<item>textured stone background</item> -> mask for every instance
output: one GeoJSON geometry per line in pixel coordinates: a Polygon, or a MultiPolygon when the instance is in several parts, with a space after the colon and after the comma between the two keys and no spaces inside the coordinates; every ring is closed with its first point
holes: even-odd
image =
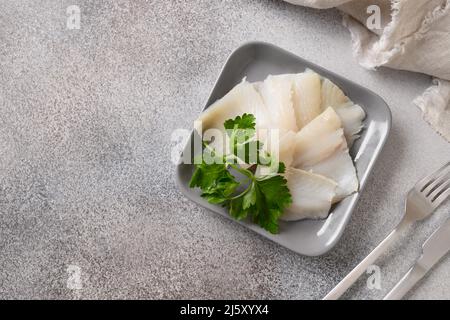
{"type": "MultiPolygon", "coordinates": [[[[384,69],[377,72],[366,71],[357,65],[350,53],[350,40],[337,11],[316,11],[269,0],[189,1],[93,1],[1,0],[0,10],[0,298],[266,298],[317,299],[322,297],[386,235],[400,219],[404,193],[415,181],[450,158],[450,146],[430,129],[410,101],[430,84],[427,76],[384,69]],[[302,257],[278,246],[186,200],[178,191],[174,182],[174,167],[170,162],[170,135],[175,128],[189,128],[201,109],[228,53],[248,40],[262,40],[274,43],[378,92],[393,109],[393,125],[391,137],[345,233],[337,247],[326,256],[315,258],[302,257]],[[66,29],[66,6],[77,3],[81,9],[81,30],[66,29]],[[73,289],[70,273],[73,268],[81,270],[81,290],[73,289]]],[[[430,219],[413,229],[405,240],[379,261],[382,272],[382,290],[367,290],[365,277],[348,292],[346,299],[374,299],[382,297],[402,275],[419,254],[421,243],[450,215],[448,203],[430,219]]],[[[447,256],[408,298],[450,298],[450,260],[447,256]]]]}

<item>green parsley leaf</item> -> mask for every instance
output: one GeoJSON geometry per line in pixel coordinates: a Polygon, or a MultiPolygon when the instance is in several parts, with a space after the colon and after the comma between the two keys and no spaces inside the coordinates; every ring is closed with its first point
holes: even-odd
{"type": "Polygon", "coordinates": [[[255,129],[256,123],[256,118],[251,114],[246,114],[246,113],[241,116],[238,116],[234,119],[229,119],[224,122],[224,126],[226,130],[243,129],[255,129]]]}
{"type": "Polygon", "coordinates": [[[285,210],[293,202],[288,188],[286,179],[279,175],[275,175],[263,180],[256,180],[256,184],[257,201],[255,205],[255,210],[253,212],[253,221],[272,233],[278,233],[278,220],[285,210]]]}
{"type": "Polygon", "coordinates": [[[261,142],[255,139],[256,134],[255,125],[256,118],[251,114],[243,114],[242,116],[238,116],[234,119],[227,120],[224,124],[227,134],[230,138],[230,150],[232,150],[232,154],[247,164],[254,164],[262,162],[267,164],[268,160],[261,154],[263,145],[261,142]]]}
{"type": "MultiPolygon", "coordinates": [[[[278,233],[279,229],[278,222],[279,218],[287,207],[293,202],[287,185],[287,181],[282,175],[285,171],[285,165],[281,162],[277,164],[268,154],[264,154],[265,161],[269,161],[271,168],[278,164],[278,171],[274,170],[265,176],[255,176],[256,166],[263,165],[258,162],[246,169],[239,166],[229,161],[229,157],[224,156],[224,164],[208,164],[204,161],[196,166],[189,185],[192,188],[199,187],[202,191],[201,196],[211,203],[218,204],[228,207],[230,215],[236,219],[241,220],[251,216],[253,221],[271,233],[278,233]],[[246,178],[244,182],[238,182],[229,170],[230,167],[241,174],[246,178]]],[[[239,157],[247,164],[253,164],[251,154],[256,151],[258,160],[262,149],[262,144],[255,139],[255,117],[249,113],[224,122],[224,126],[230,138],[231,150],[233,150],[233,155],[239,157]],[[240,157],[242,153],[245,157],[240,157]]],[[[213,154],[215,150],[210,150],[213,154]]],[[[205,145],[206,149],[210,147],[205,145]]]]}
{"type": "Polygon", "coordinates": [[[243,203],[244,199],[242,196],[234,199],[230,201],[229,206],[229,214],[234,218],[238,220],[242,220],[248,217],[249,210],[243,208],[243,203]]]}
{"type": "Polygon", "coordinates": [[[189,187],[191,188],[198,187],[203,191],[202,196],[208,200],[209,203],[220,204],[227,201],[230,196],[234,193],[239,184],[231,173],[227,169],[226,164],[207,164],[204,163],[197,165],[190,182],[189,187]]]}

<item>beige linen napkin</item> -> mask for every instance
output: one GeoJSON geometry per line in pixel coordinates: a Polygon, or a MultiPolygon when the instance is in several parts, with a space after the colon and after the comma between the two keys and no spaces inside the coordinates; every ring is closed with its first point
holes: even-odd
{"type": "Polygon", "coordinates": [[[327,8],[338,7],[344,14],[344,24],[351,32],[354,54],[362,66],[372,69],[382,66],[428,74],[436,78],[430,88],[413,102],[420,107],[427,122],[448,141],[450,141],[450,0],[284,0],[290,3],[317,8],[327,8]],[[381,24],[378,29],[372,27],[372,20],[375,14],[375,10],[379,11],[381,24]]]}

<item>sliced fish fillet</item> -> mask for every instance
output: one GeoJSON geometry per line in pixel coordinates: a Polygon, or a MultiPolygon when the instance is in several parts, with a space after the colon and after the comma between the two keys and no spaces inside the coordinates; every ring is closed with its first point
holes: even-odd
{"type": "Polygon", "coordinates": [[[364,128],[362,123],[365,117],[365,112],[360,106],[353,103],[343,92],[340,88],[328,79],[323,79],[322,84],[321,97],[322,95],[322,111],[331,106],[337,112],[342,121],[344,131],[348,146],[351,147],[354,141],[359,137],[358,133],[364,128]]]}
{"type": "Polygon", "coordinates": [[[267,121],[265,107],[264,103],[260,95],[256,90],[254,85],[244,80],[240,84],[236,85],[233,89],[222,98],[217,101],[204,111],[197,120],[202,122],[203,131],[212,128],[223,129],[223,125],[226,120],[231,119],[246,113],[253,114],[256,118],[257,125],[258,124],[264,125],[267,121]]]}
{"type": "Polygon", "coordinates": [[[316,73],[310,72],[306,72],[291,76],[293,81],[293,105],[295,113],[297,126],[300,129],[306,125],[319,115],[322,111],[321,104],[321,81],[320,76],[316,73]]]}
{"type": "Polygon", "coordinates": [[[328,79],[323,79],[321,90],[321,101],[322,111],[329,107],[336,107],[344,104],[350,101],[349,99],[343,92],[340,88],[328,79]]]}
{"type": "MultiPolygon", "coordinates": [[[[203,132],[209,129],[218,129],[212,133],[213,139],[212,147],[224,152],[227,145],[227,136],[224,132],[223,123],[227,120],[246,113],[256,115],[257,138],[264,143],[264,149],[288,167],[285,174],[294,202],[281,218],[290,221],[308,218],[324,218],[328,215],[331,205],[358,190],[359,184],[355,168],[348,149],[361,131],[365,112],[361,107],[351,102],[341,89],[328,79],[323,79],[316,73],[309,71],[304,73],[270,76],[263,82],[252,84],[245,80],[233,88],[229,93],[209,107],[199,118],[202,123],[203,132]],[[223,140],[214,138],[221,135],[223,140]],[[276,128],[276,132],[270,132],[276,128]]],[[[258,174],[263,174],[263,168],[269,171],[274,168],[258,166],[258,174]]],[[[208,140],[207,134],[204,138],[208,140]]]]}
{"type": "Polygon", "coordinates": [[[281,219],[287,221],[294,221],[309,218],[318,219],[327,217],[334,197],[337,184],[333,181],[323,176],[302,170],[292,168],[288,168],[284,177],[287,179],[287,185],[291,193],[293,201],[291,205],[282,216],[281,219]]]}
{"type": "Polygon", "coordinates": [[[331,156],[345,141],[341,127],[342,125],[340,118],[332,108],[329,108],[303,128],[297,133],[294,157],[293,166],[299,168],[317,163],[331,156]]]}
{"type": "Polygon", "coordinates": [[[258,124],[262,127],[269,128],[282,129],[296,132],[298,129],[295,118],[295,113],[293,108],[292,95],[292,83],[289,77],[284,76],[273,76],[269,75],[264,82],[258,83],[256,86],[264,102],[266,109],[265,115],[270,117],[271,125],[269,122],[258,124]]]}
{"type": "Polygon", "coordinates": [[[336,192],[333,202],[336,202],[358,190],[359,184],[353,162],[350,156],[346,141],[339,117],[333,108],[329,107],[319,116],[297,133],[296,142],[296,148],[294,156],[293,166],[297,168],[310,171],[313,173],[320,174],[336,182],[338,186],[336,192]]]}
{"type": "Polygon", "coordinates": [[[358,105],[357,105],[350,102],[343,105],[334,108],[336,112],[339,116],[342,122],[345,136],[349,147],[353,145],[354,141],[359,138],[359,134],[363,127],[363,121],[365,117],[365,113],[363,109],[358,105]]]}
{"type": "Polygon", "coordinates": [[[271,156],[279,161],[284,163],[286,167],[291,166],[294,158],[294,149],[296,137],[296,133],[292,131],[287,131],[279,130],[281,131],[269,133],[270,134],[266,135],[264,140],[262,140],[264,145],[263,147],[271,156]]]}
{"type": "MultiPolygon", "coordinates": [[[[226,120],[235,118],[237,116],[241,116],[246,113],[255,115],[257,126],[267,127],[269,120],[263,100],[253,84],[244,80],[236,86],[222,98],[217,101],[204,111],[197,120],[196,128],[201,121],[203,137],[205,141],[213,140],[210,146],[216,149],[219,153],[224,153],[228,145],[228,137],[225,133],[224,124],[226,120]]],[[[200,129],[196,129],[199,133],[200,129]]]]}
{"type": "Polygon", "coordinates": [[[359,183],[354,165],[347,148],[344,144],[341,149],[338,150],[328,158],[317,163],[315,165],[302,167],[302,169],[310,171],[324,176],[331,179],[337,183],[336,194],[333,199],[333,204],[341,200],[347,196],[357,191],[359,187],[359,183]]]}

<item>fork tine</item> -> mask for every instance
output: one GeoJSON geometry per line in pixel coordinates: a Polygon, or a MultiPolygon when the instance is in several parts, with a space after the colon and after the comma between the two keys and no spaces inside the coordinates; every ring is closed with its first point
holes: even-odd
{"type": "Polygon", "coordinates": [[[435,178],[439,176],[443,170],[450,166],[450,162],[447,163],[439,169],[426,177],[419,181],[415,186],[417,188],[422,192],[427,186],[433,182],[435,178]]]}
{"type": "Polygon", "coordinates": [[[442,182],[434,191],[430,193],[427,197],[429,200],[434,201],[445,189],[449,188],[450,184],[450,179],[446,179],[448,180],[442,182]]]}
{"type": "Polygon", "coordinates": [[[439,187],[444,183],[449,180],[450,167],[448,167],[444,170],[440,172],[442,173],[438,176],[437,176],[435,180],[423,189],[423,191],[422,191],[425,196],[428,197],[439,187]]]}
{"type": "Polygon", "coordinates": [[[436,208],[441,204],[448,198],[449,198],[450,194],[450,188],[447,188],[447,189],[435,198],[432,202],[433,207],[436,208]]]}

